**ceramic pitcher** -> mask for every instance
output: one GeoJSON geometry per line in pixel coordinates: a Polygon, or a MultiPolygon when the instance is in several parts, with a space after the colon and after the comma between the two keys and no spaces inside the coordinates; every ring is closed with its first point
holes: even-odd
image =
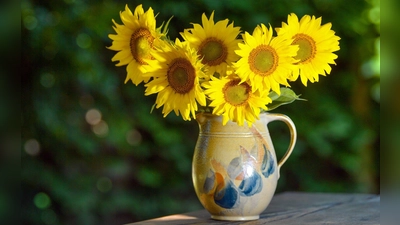
{"type": "Polygon", "coordinates": [[[250,128],[247,124],[240,126],[234,122],[229,121],[226,125],[222,125],[222,117],[209,114],[198,114],[196,119],[200,130],[194,153],[192,165],[192,175],[195,191],[201,203],[211,214],[211,218],[221,220],[256,220],[269,204],[275,192],[280,169],[292,152],[296,141],[296,127],[290,118],[282,114],[276,114],[262,113],[259,118],[250,128]],[[267,124],[277,120],[285,122],[289,128],[291,137],[289,146],[283,157],[278,162],[271,139],[267,124]]]}

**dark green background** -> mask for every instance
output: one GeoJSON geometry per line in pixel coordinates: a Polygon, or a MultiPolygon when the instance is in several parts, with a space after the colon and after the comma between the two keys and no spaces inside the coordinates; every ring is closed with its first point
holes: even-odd
{"type": "MultiPolygon", "coordinates": [[[[203,11],[208,15],[215,9],[215,21],[228,18],[245,31],[251,32],[257,24],[262,23],[278,28],[292,11],[300,17],[305,14],[321,16],[323,23],[332,22],[336,34],[341,37],[337,63],[329,76],[320,78],[320,82],[303,87],[300,82],[292,84],[293,90],[309,101],[299,101],[274,110],[287,115],[296,123],[299,137],[294,152],[282,168],[277,193],[287,191],[379,193],[379,153],[380,149],[379,122],[379,35],[379,1],[348,0],[308,0],[266,1],[248,0],[244,1],[228,0],[186,1],[119,1],[47,0],[35,1],[21,0],[22,53],[22,133],[21,138],[22,224],[54,224],[111,225],[128,223],[174,213],[185,212],[202,208],[195,195],[191,179],[191,159],[197,136],[198,128],[195,121],[186,122],[172,114],[163,119],[160,109],[150,113],[156,96],[145,97],[143,85],[123,84],[126,75],[125,67],[115,67],[111,60],[115,52],[105,49],[112,44],[107,35],[113,33],[111,18],[120,23],[119,12],[128,4],[132,11],[141,2],[146,10],[151,6],[157,14],[157,25],[173,16],[168,35],[174,40],[184,28],[190,28],[192,22],[200,24],[203,11]],[[85,118],[88,111],[94,109],[100,111],[103,127],[89,125],[85,118]]],[[[270,125],[271,133],[279,159],[283,154],[289,141],[287,126],[278,122],[270,125]]],[[[1,201],[0,207],[7,209],[1,201]]]]}

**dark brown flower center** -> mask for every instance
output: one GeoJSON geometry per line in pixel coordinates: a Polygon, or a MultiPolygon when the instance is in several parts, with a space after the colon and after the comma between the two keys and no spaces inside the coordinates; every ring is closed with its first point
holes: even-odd
{"type": "Polygon", "coordinates": [[[193,89],[195,80],[196,74],[195,70],[191,63],[191,62],[186,59],[182,58],[176,58],[170,63],[167,75],[169,85],[178,93],[183,94],[185,94],[189,92],[193,89]]]}
{"type": "Polygon", "coordinates": [[[143,65],[148,64],[143,60],[146,59],[151,59],[150,50],[151,50],[153,46],[153,42],[155,38],[153,37],[148,29],[144,28],[139,28],[132,34],[130,42],[131,52],[134,59],[139,63],[143,65]]]}
{"type": "Polygon", "coordinates": [[[250,68],[254,73],[258,75],[265,76],[272,74],[276,69],[278,65],[278,56],[275,50],[271,46],[265,45],[260,45],[251,51],[249,56],[248,61],[250,68]]]}
{"type": "Polygon", "coordinates": [[[245,82],[240,84],[240,79],[235,79],[230,81],[224,86],[223,91],[224,97],[226,102],[230,103],[231,105],[238,106],[245,104],[248,100],[250,96],[251,90],[251,88],[249,84],[245,82]]]}
{"type": "Polygon", "coordinates": [[[228,53],[227,48],[222,41],[213,37],[209,37],[202,42],[199,47],[199,53],[202,58],[202,63],[210,66],[214,66],[219,65],[224,62],[226,61],[228,53]]]}
{"type": "Polygon", "coordinates": [[[297,63],[305,63],[311,60],[315,57],[316,51],[316,44],[313,38],[305,34],[296,34],[293,38],[294,40],[292,44],[294,45],[298,45],[299,49],[295,58],[296,59],[301,60],[297,63]]]}

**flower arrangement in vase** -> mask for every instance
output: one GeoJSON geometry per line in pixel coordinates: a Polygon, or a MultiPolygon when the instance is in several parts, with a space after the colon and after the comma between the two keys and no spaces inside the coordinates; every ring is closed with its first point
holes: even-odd
{"type": "Polygon", "coordinates": [[[117,52],[111,61],[118,61],[117,66],[126,66],[127,75],[125,83],[130,81],[137,85],[144,83],[146,89],[144,95],[158,94],[155,104],[156,108],[163,107],[162,112],[165,118],[172,110],[186,121],[196,117],[196,113],[207,112],[217,115],[222,115],[224,125],[229,120],[236,122],[241,126],[246,121],[249,126],[258,118],[260,112],[271,110],[282,104],[290,103],[299,98],[290,87],[289,83],[299,79],[306,87],[308,82],[314,83],[319,81],[319,76],[330,74],[332,65],[337,56],[334,52],[340,49],[339,44],[340,39],[331,28],[331,23],[321,24],[321,17],[305,15],[300,19],[293,13],[289,14],[287,23],[283,21],[281,27],[275,28],[276,36],[272,27],[261,24],[257,25],[251,33],[242,31],[227,19],[214,22],[214,12],[208,17],[202,14],[202,24],[193,24],[193,28],[189,28],[180,33],[182,39],[170,40],[167,35],[169,21],[163,24],[157,28],[155,15],[151,7],[145,12],[141,4],[132,12],[127,5],[124,11],[119,13],[123,24],[119,24],[113,20],[115,33],[108,35],[113,44],[108,48],[117,52]]]}
{"type": "Polygon", "coordinates": [[[192,165],[192,177],[196,193],[201,203],[210,213],[212,218],[222,220],[251,220],[258,219],[260,214],[268,205],[275,191],[280,169],[290,155],[295,145],[297,135],[294,123],[286,115],[265,113],[283,104],[287,104],[299,99],[288,83],[299,80],[305,85],[319,81],[319,76],[329,74],[337,56],[334,52],[339,50],[339,38],[331,28],[331,23],[321,25],[321,18],[306,15],[299,19],[294,13],[288,14],[288,22],[283,22],[281,27],[275,28],[276,36],[272,27],[261,24],[257,25],[251,33],[242,31],[227,19],[214,22],[214,12],[208,17],[202,14],[202,24],[196,24],[180,33],[181,39],[170,40],[167,35],[169,21],[157,28],[154,12],[150,7],[146,12],[140,4],[132,13],[128,6],[120,14],[122,25],[113,21],[116,34],[109,34],[113,44],[108,48],[117,52],[111,61],[119,61],[116,66],[126,66],[127,74],[125,83],[130,81],[137,85],[145,83],[145,95],[157,94],[155,108],[161,108],[164,117],[173,111],[184,120],[197,119],[200,130],[194,153],[192,165]],[[290,144],[284,156],[278,161],[266,124],[277,120],[283,121],[288,125],[291,135],[290,144]]]}

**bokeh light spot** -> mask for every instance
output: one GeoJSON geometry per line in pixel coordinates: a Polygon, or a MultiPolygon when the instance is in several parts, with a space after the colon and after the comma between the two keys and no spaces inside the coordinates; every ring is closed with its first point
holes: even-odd
{"type": "Polygon", "coordinates": [[[142,136],[140,132],[135,129],[131,129],[133,130],[128,131],[126,135],[126,139],[129,144],[133,146],[135,146],[139,145],[142,141],[142,136]]]}
{"type": "Polygon", "coordinates": [[[50,88],[54,85],[55,82],[55,78],[53,74],[49,73],[45,73],[43,74],[42,74],[40,78],[40,82],[43,87],[50,88]]]}
{"type": "Polygon", "coordinates": [[[108,125],[106,122],[101,120],[100,122],[92,126],[92,130],[96,135],[100,137],[104,137],[108,135],[109,130],[108,125]]]}
{"type": "Polygon", "coordinates": [[[95,125],[99,123],[101,120],[102,116],[100,111],[96,109],[91,109],[89,110],[88,110],[85,116],[86,121],[91,125],[95,125]]]}
{"type": "Polygon", "coordinates": [[[86,49],[90,47],[91,47],[92,41],[92,40],[90,36],[84,33],[77,35],[76,41],[77,45],[81,48],[86,49]]]}
{"type": "Polygon", "coordinates": [[[34,156],[38,155],[40,152],[40,146],[39,142],[35,139],[30,139],[26,141],[24,147],[25,152],[29,155],[34,156]]]}
{"type": "Polygon", "coordinates": [[[36,28],[38,24],[38,19],[37,21],[36,17],[32,16],[25,16],[23,19],[23,23],[26,29],[31,30],[32,30],[36,28]]]}
{"type": "Polygon", "coordinates": [[[56,224],[57,222],[57,216],[55,212],[53,210],[49,209],[44,209],[46,210],[43,210],[41,214],[41,218],[44,223],[48,225],[56,224]]]}
{"type": "Polygon", "coordinates": [[[45,193],[41,192],[35,195],[33,200],[36,207],[38,207],[40,209],[44,209],[48,208],[51,204],[51,200],[49,196],[45,193]]]}

